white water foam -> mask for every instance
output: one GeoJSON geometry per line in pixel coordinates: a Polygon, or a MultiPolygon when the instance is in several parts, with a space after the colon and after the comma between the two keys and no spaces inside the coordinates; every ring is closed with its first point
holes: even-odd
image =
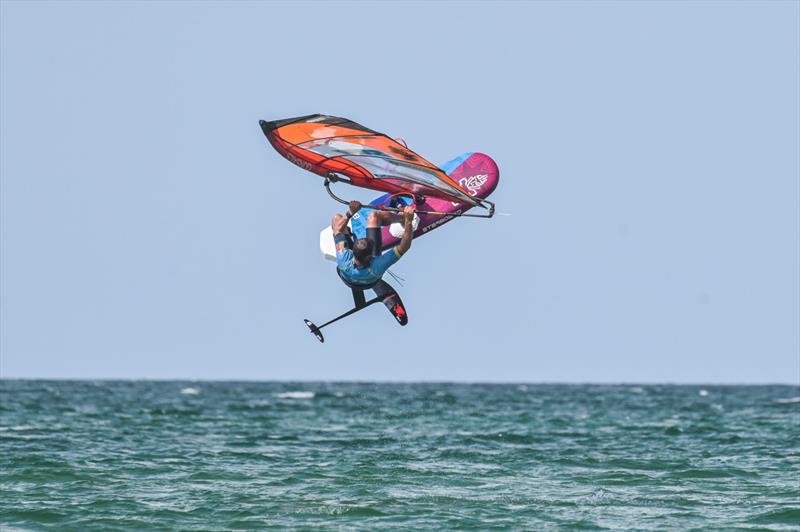
{"type": "Polygon", "coordinates": [[[780,398],[775,400],[774,402],[783,404],[800,403],[800,396],[796,397],[786,398],[780,398]]]}
{"type": "Polygon", "coordinates": [[[307,391],[289,391],[276,394],[277,398],[292,399],[311,399],[315,397],[315,393],[307,391]]]}

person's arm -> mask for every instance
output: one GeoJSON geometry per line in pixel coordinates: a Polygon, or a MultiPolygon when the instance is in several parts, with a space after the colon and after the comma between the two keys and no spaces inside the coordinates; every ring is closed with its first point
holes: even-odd
{"type": "Polygon", "coordinates": [[[344,216],[338,214],[334,216],[331,225],[334,236],[335,235],[341,234],[346,232],[347,223],[352,216],[362,208],[362,204],[356,200],[350,202],[349,206],[348,213],[344,216]]]}
{"type": "Polygon", "coordinates": [[[374,258],[371,263],[370,268],[375,275],[381,276],[394,264],[398,261],[401,257],[410,247],[414,232],[413,223],[415,210],[415,206],[408,206],[402,211],[404,232],[399,244],[390,250],[374,258]]]}
{"type": "Polygon", "coordinates": [[[404,220],[403,221],[404,232],[400,242],[396,247],[397,254],[401,256],[407,252],[410,248],[413,237],[413,222],[415,207],[412,205],[404,208],[403,213],[404,220]]]}
{"type": "Polygon", "coordinates": [[[350,218],[358,212],[362,207],[362,203],[356,200],[354,200],[349,203],[348,213],[346,215],[348,219],[350,218]]]}

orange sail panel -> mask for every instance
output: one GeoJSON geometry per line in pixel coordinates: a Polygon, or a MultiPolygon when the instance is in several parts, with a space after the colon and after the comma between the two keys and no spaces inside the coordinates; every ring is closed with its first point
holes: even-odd
{"type": "Polygon", "coordinates": [[[428,196],[475,206],[479,204],[442,170],[390,137],[367,128],[348,119],[316,114],[274,121],[260,121],[261,128],[272,146],[289,161],[307,170],[323,176],[328,176],[333,173],[347,177],[352,185],[393,193],[410,193],[416,196],[428,196]]]}

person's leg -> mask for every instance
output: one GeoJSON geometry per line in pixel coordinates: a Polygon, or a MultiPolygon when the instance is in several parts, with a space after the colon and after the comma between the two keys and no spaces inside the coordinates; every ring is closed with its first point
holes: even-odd
{"type": "Polygon", "coordinates": [[[388,211],[376,211],[372,210],[369,214],[367,222],[367,228],[378,228],[382,226],[389,225],[395,222],[402,221],[402,214],[388,211]]]}
{"type": "Polygon", "coordinates": [[[381,226],[386,224],[382,223],[385,218],[383,215],[391,214],[388,212],[383,212],[371,211],[368,217],[366,236],[367,239],[372,241],[373,245],[373,256],[380,256],[382,252],[382,231],[381,226]]]}

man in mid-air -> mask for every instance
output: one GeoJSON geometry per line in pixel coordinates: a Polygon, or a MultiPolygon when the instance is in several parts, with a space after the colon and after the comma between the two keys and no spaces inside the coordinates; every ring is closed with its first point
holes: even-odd
{"type": "Polygon", "coordinates": [[[359,201],[351,201],[347,215],[336,214],[331,223],[336,247],[337,269],[341,278],[349,285],[368,287],[378,282],[386,271],[410,248],[413,235],[414,206],[406,206],[401,213],[384,212],[372,210],[368,215],[366,237],[352,242],[351,234],[347,226],[348,220],[363,207],[359,201]],[[400,243],[393,248],[381,254],[382,242],[381,227],[402,220],[404,230],[400,243]]]}

